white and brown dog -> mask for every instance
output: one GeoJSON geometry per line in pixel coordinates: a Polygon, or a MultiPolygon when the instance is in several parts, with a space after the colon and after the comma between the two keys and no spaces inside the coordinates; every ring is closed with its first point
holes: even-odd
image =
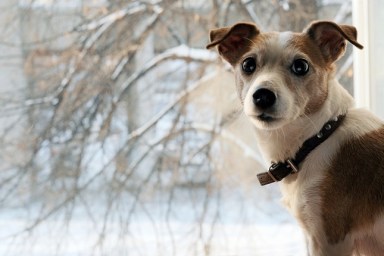
{"type": "Polygon", "coordinates": [[[335,63],[345,52],[346,40],[359,48],[364,48],[356,41],[357,33],[353,26],[341,25],[327,21],[318,21],[310,24],[302,33],[284,32],[280,33],[276,32],[263,33],[252,23],[238,23],[233,26],[213,30],[209,33],[211,42],[206,48],[217,46],[221,56],[232,65],[236,79],[237,91],[243,106],[244,111],[256,127],[259,145],[265,158],[272,163],[269,171],[258,175],[262,185],[281,180],[283,201],[305,230],[308,240],[310,255],[336,256],[353,255],[384,255],[384,123],[367,110],[354,108],[352,98],[335,78],[335,63]]]}

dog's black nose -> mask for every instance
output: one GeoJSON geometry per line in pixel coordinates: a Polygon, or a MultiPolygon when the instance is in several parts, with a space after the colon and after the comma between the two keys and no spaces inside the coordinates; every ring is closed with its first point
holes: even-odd
{"type": "Polygon", "coordinates": [[[276,101],[276,97],[274,93],[271,91],[267,89],[263,88],[259,89],[253,94],[253,102],[258,108],[262,109],[266,109],[272,107],[276,101]]]}

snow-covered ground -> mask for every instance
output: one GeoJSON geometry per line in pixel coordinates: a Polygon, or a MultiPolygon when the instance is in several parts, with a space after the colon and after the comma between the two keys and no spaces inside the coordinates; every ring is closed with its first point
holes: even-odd
{"type": "MultiPolygon", "coordinates": [[[[138,255],[204,255],[209,249],[210,255],[227,256],[236,255],[240,256],[265,255],[296,256],[305,255],[304,239],[301,232],[297,226],[291,223],[273,224],[264,225],[250,224],[246,226],[233,224],[221,224],[215,227],[209,248],[201,241],[195,241],[195,224],[174,222],[162,222],[158,223],[138,222],[130,225],[130,233],[121,237],[118,230],[109,230],[108,235],[104,238],[102,251],[94,247],[96,241],[100,239],[99,234],[94,232],[91,221],[81,220],[72,220],[69,230],[62,226],[63,233],[56,228],[56,234],[44,228],[38,231],[23,235],[16,239],[8,239],[0,243],[0,255],[15,256],[23,255],[34,256],[42,256],[61,255],[65,256],[86,255],[127,255],[131,256],[138,255]],[[174,231],[170,235],[169,228],[170,226],[174,231]],[[156,224],[156,231],[152,230],[156,224]]],[[[16,220],[1,220],[0,224],[2,236],[7,231],[24,227],[25,221],[14,219],[16,220]]],[[[43,225],[54,226],[59,224],[50,222],[43,225]]],[[[211,224],[203,224],[204,228],[209,229],[211,224]]]]}
{"type": "Polygon", "coordinates": [[[131,215],[129,209],[131,202],[127,201],[126,208],[106,211],[101,204],[95,202],[100,198],[94,198],[92,207],[86,209],[79,207],[72,211],[64,211],[43,222],[32,230],[20,233],[19,232],[32,224],[39,207],[31,207],[27,210],[8,211],[0,213],[0,255],[9,256],[23,255],[30,256],[47,256],[58,255],[62,256],[93,255],[134,256],[187,256],[191,255],[236,256],[268,256],[272,255],[283,256],[306,256],[305,240],[300,229],[286,211],[273,201],[268,204],[255,204],[251,198],[245,198],[238,195],[226,196],[218,200],[213,196],[206,202],[202,192],[195,200],[185,198],[185,202],[176,200],[171,206],[159,198],[138,204],[137,210],[131,215]]]}

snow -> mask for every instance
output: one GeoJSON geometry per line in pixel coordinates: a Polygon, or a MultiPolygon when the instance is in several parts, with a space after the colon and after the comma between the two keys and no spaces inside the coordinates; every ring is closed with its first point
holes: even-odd
{"type": "MultiPolygon", "coordinates": [[[[276,255],[283,256],[306,256],[306,248],[302,232],[292,218],[273,200],[258,201],[257,194],[228,189],[218,194],[209,194],[207,199],[207,192],[203,190],[192,192],[188,190],[179,189],[175,191],[174,201],[170,206],[167,198],[158,193],[151,197],[143,198],[134,214],[130,216],[131,199],[125,198],[126,203],[119,207],[109,209],[109,214],[105,213],[105,204],[111,199],[103,198],[101,192],[98,200],[88,201],[89,209],[77,206],[71,214],[65,213],[60,216],[46,220],[32,231],[20,233],[23,229],[33,224],[33,220],[36,216],[29,215],[20,210],[11,211],[0,213],[0,255],[14,256],[18,255],[39,256],[46,256],[57,255],[63,256],[86,255],[142,256],[193,255],[204,255],[223,256],[264,256],[276,255]]],[[[32,213],[40,212],[40,208],[36,205],[31,207],[27,210],[32,213]]]]}
{"type": "MultiPolygon", "coordinates": [[[[82,7],[83,3],[82,1],[76,0],[19,0],[19,4],[21,7],[32,8],[40,8],[53,9],[60,10],[77,9],[82,7]]],[[[93,1],[88,1],[87,5],[95,7],[100,6],[106,5],[107,1],[108,0],[91,0],[93,1]]]]}
{"type": "Polygon", "coordinates": [[[172,65],[177,65],[177,60],[185,59],[194,61],[199,62],[213,62],[218,58],[217,54],[212,51],[205,50],[192,48],[185,45],[180,45],[173,48],[171,48],[158,55],[141,68],[128,77],[128,78],[121,86],[120,92],[114,99],[114,103],[118,102],[125,93],[133,83],[143,76],[148,72],[161,63],[168,60],[174,60],[166,68],[171,69],[172,65]]]}
{"type": "MultiPolygon", "coordinates": [[[[118,10],[107,15],[99,19],[78,27],[77,29],[78,31],[89,30],[93,30],[106,24],[108,26],[117,21],[129,15],[142,12],[146,10],[147,8],[147,4],[136,1],[128,5],[126,8],[118,10]]],[[[160,7],[156,5],[159,1],[155,1],[151,3],[153,6],[153,11],[158,14],[162,12],[163,11],[160,7]]]]}
{"type": "MultiPolygon", "coordinates": [[[[298,227],[290,223],[279,225],[249,225],[245,227],[241,225],[229,224],[217,226],[210,247],[210,255],[249,255],[268,256],[272,255],[287,256],[306,256],[301,232],[298,227]],[[255,233],[260,236],[255,237],[255,233]]],[[[110,229],[103,243],[103,255],[124,256],[129,251],[129,256],[156,255],[191,255],[188,245],[195,244],[196,255],[204,255],[204,244],[202,240],[196,242],[192,240],[194,231],[194,225],[180,222],[164,222],[156,223],[157,233],[153,231],[153,223],[147,222],[136,222],[130,226],[131,233],[119,238],[117,222],[114,229],[110,229]],[[172,238],[167,230],[171,226],[175,231],[172,238]],[[172,249],[172,240],[178,241],[172,249]]],[[[72,220],[70,234],[63,234],[58,228],[55,234],[48,229],[33,233],[33,237],[26,235],[23,239],[3,241],[0,246],[0,255],[15,256],[23,255],[34,256],[44,256],[59,255],[63,256],[82,255],[90,255],[91,249],[99,238],[99,234],[94,232],[90,222],[85,220],[72,220]]],[[[25,223],[21,220],[0,220],[0,235],[4,236],[4,231],[23,227],[25,223]]],[[[210,228],[210,224],[203,224],[201,228],[206,229],[210,228]]],[[[58,223],[51,222],[44,225],[54,226],[58,223]]],[[[91,255],[102,255],[96,251],[91,255]]]]}

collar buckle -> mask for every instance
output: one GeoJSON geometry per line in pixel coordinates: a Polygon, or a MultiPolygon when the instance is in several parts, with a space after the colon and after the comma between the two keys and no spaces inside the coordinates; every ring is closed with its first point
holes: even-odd
{"type": "Polygon", "coordinates": [[[280,181],[285,177],[294,172],[296,172],[294,170],[298,171],[297,167],[291,162],[287,163],[289,161],[285,162],[272,163],[267,172],[257,174],[257,177],[261,185],[266,185],[271,183],[280,181]],[[292,168],[294,167],[295,169],[292,168]]]}
{"type": "Polygon", "coordinates": [[[297,173],[299,172],[299,168],[295,165],[291,159],[287,159],[286,161],[288,165],[289,165],[292,170],[292,173],[297,173]]]}

